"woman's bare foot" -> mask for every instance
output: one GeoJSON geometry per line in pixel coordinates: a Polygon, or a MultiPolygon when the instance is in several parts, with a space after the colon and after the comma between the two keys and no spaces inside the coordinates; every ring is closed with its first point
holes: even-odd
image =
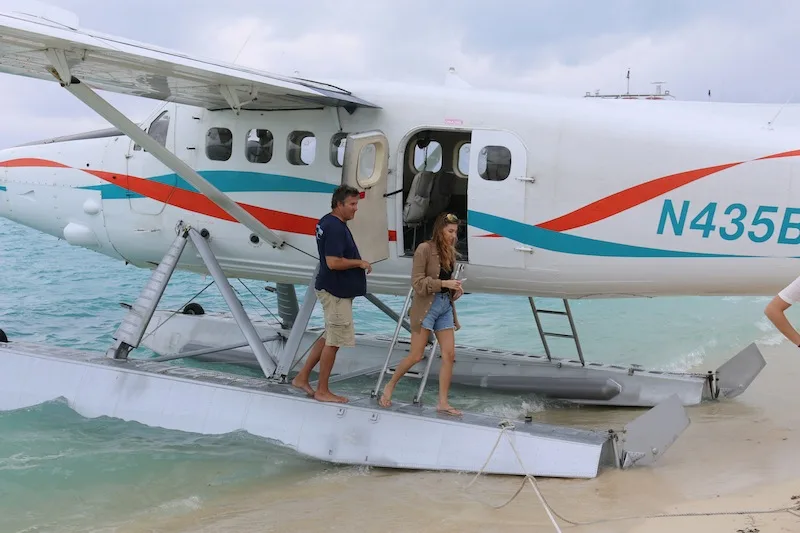
{"type": "Polygon", "coordinates": [[[378,400],[379,405],[385,408],[392,406],[391,397],[393,392],[393,388],[394,388],[391,384],[387,384],[384,389],[382,394],[378,400]]]}
{"type": "Polygon", "coordinates": [[[334,394],[329,391],[324,392],[318,391],[314,394],[314,398],[319,401],[325,402],[342,403],[348,403],[348,398],[334,394]]]}
{"type": "Polygon", "coordinates": [[[299,378],[301,377],[297,376],[292,380],[291,384],[295,387],[304,391],[311,397],[315,396],[315,392],[310,385],[307,379],[305,380],[299,378]]]}
{"type": "Polygon", "coordinates": [[[443,407],[441,403],[437,407],[437,412],[454,416],[461,416],[463,413],[459,410],[453,407],[446,403],[443,407]]]}

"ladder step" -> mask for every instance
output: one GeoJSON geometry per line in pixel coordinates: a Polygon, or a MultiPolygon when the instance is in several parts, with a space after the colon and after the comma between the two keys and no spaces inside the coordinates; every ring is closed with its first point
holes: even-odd
{"type": "Polygon", "coordinates": [[[574,339],[576,337],[573,335],[569,334],[555,333],[547,332],[543,332],[543,335],[558,337],[563,338],[570,338],[574,339]]]}
{"type": "MultiPolygon", "coordinates": [[[[408,370],[404,375],[404,377],[408,377],[417,379],[421,379],[423,374],[422,372],[408,370]]],[[[388,368],[386,374],[390,375],[394,374],[396,369],[394,368],[388,368]]]]}
{"type": "Polygon", "coordinates": [[[545,310],[537,309],[536,313],[550,314],[561,315],[565,316],[569,314],[565,311],[551,310],[545,310]]]}

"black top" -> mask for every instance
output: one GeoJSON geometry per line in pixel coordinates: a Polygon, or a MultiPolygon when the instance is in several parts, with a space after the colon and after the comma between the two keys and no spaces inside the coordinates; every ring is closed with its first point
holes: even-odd
{"type": "MultiPolygon", "coordinates": [[[[440,268],[439,279],[442,280],[447,280],[451,279],[451,272],[448,270],[443,266],[441,267],[440,268]]],[[[450,289],[443,287],[442,288],[440,292],[445,293],[449,293],[450,289]]]]}
{"type": "Polygon", "coordinates": [[[315,284],[316,290],[324,290],[339,298],[351,298],[366,295],[366,274],[363,268],[353,268],[345,270],[332,270],[328,268],[325,256],[339,257],[347,259],[362,259],[352,235],[346,223],[334,215],[330,213],[320,219],[316,227],[316,238],[320,262],[320,269],[315,284]]]}

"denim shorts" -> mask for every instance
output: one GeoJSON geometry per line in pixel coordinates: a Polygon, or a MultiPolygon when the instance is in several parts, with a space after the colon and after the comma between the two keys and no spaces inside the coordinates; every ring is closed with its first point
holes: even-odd
{"type": "Polygon", "coordinates": [[[453,329],[455,328],[452,304],[449,293],[436,293],[434,300],[429,310],[422,323],[423,328],[434,331],[440,331],[446,329],[453,329]]]}

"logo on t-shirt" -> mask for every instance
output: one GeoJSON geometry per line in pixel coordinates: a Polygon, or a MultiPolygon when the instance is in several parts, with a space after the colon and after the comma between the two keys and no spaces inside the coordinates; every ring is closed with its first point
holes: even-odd
{"type": "Polygon", "coordinates": [[[320,225],[321,224],[317,224],[316,227],[316,237],[317,239],[321,239],[323,234],[323,230],[320,225]]]}

